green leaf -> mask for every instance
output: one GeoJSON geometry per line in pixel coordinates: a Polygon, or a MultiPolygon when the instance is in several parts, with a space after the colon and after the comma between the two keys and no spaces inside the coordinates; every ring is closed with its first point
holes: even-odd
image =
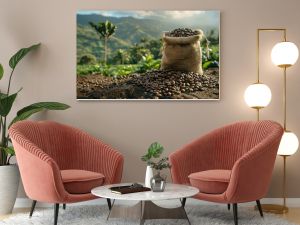
{"type": "Polygon", "coordinates": [[[0,63],[0,81],[2,78],[4,73],[4,69],[2,65],[0,63]]]}
{"type": "Polygon", "coordinates": [[[8,115],[17,96],[17,93],[13,94],[8,96],[4,94],[1,94],[0,103],[0,115],[5,117],[6,116],[8,115]]]}
{"type": "Polygon", "coordinates": [[[22,59],[24,57],[31,51],[39,47],[40,45],[40,43],[33,45],[27,48],[23,48],[19,50],[16,54],[12,56],[9,62],[10,67],[14,70],[17,65],[22,59]]]}
{"type": "Polygon", "coordinates": [[[155,142],[151,144],[148,149],[148,154],[150,157],[150,158],[154,157],[155,158],[159,158],[163,151],[164,151],[164,147],[159,143],[157,142],[155,142]]]}
{"type": "Polygon", "coordinates": [[[2,147],[2,150],[8,155],[14,156],[15,154],[14,148],[12,147],[2,147]]]}
{"type": "Polygon", "coordinates": [[[37,102],[39,103],[35,103],[23,108],[24,109],[19,110],[17,113],[18,116],[28,111],[35,109],[39,109],[58,110],[64,110],[70,108],[70,106],[62,103],[56,102],[37,102]]]}
{"type": "Polygon", "coordinates": [[[147,154],[141,157],[142,162],[143,161],[146,161],[150,160],[151,157],[147,154]]]}
{"type": "Polygon", "coordinates": [[[0,99],[2,99],[6,97],[8,95],[0,92],[0,99]]]}
{"type": "Polygon", "coordinates": [[[205,69],[209,68],[210,64],[211,66],[212,61],[208,61],[203,64],[203,69],[205,69]]]}
{"type": "Polygon", "coordinates": [[[19,121],[20,121],[24,120],[28,118],[32,115],[36,113],[45,110],[41,108],[36,108],[38,109],[33,109],[26,112],[25,112],[19,116],[16,116],[11,122],[9,126],[9,129],[11,125],[19,121]]]}
{"type": "Polygon", "coordinates": [[[24,120],[28,118],[32,115],[38,112],[45,110],[64,110],[70,108],[70,106],[62,103],[56,102],[40,102],[29,105],[23,108],[17,112],[17,116],[13,119],[9,126],[10,127],[13,123],[24,120]]]}

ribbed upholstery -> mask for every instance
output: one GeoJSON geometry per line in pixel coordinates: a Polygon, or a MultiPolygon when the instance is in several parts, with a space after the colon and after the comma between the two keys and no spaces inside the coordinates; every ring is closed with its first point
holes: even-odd
{"type": "Polygon", "coordinates": [[[195,140],[191,143],[176,151],[170,155],[170,161],[172,165],[171,172],[172,178],[174,183],[185,184],[190,184],[188,176],[192,173],[209,170],[232,170],[228,187],[224,193],[220,194],[210,194],[200,193],[195,197],[200,199],[214,202],[233,203],[252,201],[262,198],[266,193],[268,189],[275,160],[276,155],[283,131],[281,125],[272,121],[247,121],[233,124],[217,129],[195,140]]]}
{"type": "Polygon", "coordinates": [[[49,121],[33,122],[35,121],[22,121],[15,124],[8,130],[14,146],[19,167],[26,194],[32,199],[45,202],[56,203],[65,203],[83,201],[95,198],[91,193],[74,195],[67,192],[64,188],[60,170],[68,170],[72,169],[81,170],[85,170],[100,173],[105,176],[104,184],[119,183],[121,180],[124,159],[122,155],[117,151],[97,139],[78,129],[65,125],[49,121]]]}

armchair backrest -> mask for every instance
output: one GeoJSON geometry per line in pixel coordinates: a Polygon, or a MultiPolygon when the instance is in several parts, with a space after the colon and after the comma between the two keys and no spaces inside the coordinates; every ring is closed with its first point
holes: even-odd
{"type": "MultiPolygon", "coordinates": [[[[72,157],[74,157],[74,150],[76,147],[76,138],[79,137],[75,135],[81,132],[81,131],[75,128],[65,125],[61,124],[51,121],[23,121],[14,125],[14,130],[25,139],[33,144],[40,149],[49,156],[56,162],[60,169],[65,169],[71,166],[66,163],[72,163],[72,157]]],[[[15,150],[18,151],[18,149],[15,150]]]]}
{"type": "Polygon", "coordinates": [[[52,139],[48,139],[48,137],[55,138],[55,136],[44,127],[47,123],[50,126],[57,126],[52,122],[43,122],[23,121],[14,124],[8,131],[14,147],[25,191],[29,198],[45,202],[60,202],[67,194],[63,186],[60,171],[57,162],[59,162],[59,151],[52,151],[50,147],[49,147],[53,141],[52,139]]]}
{"type": "MultiPolygon", "coordinates": [[[[283,129],[280,124],[273,121],[268,121],[251,121],[239,122],[216,129],[200,137],[176,151],[169,156],[172,166],[171,171],[173,182],[177,183],[188,184],[189,180],[188,177],[191,173],[214,169],[224,169],[231,170],[237,161],[252,150],[266,140],[279,144],[282,135],[283,129]]],[[[265,154],[269,156],[268,159],[273,162],[269,165],[273,165],[278,148],[278,147],[269,147],[265,154]]]]}
{"type": "MultiPolygon", "coordinates": [[[[236,161],[259,144],[274,132],[278,131],[278,129],[282,129],[280,125],[272,121],[248,121],[244,122],[239,122],[222,127],[211,132],[215,137],[213,141],[215,147],[210,149],[211,153],[214,157],[214,167],[218,169],[232,169],[236,161]]],[[[270,152],[273,156],[277,152],[270,152]]]]}

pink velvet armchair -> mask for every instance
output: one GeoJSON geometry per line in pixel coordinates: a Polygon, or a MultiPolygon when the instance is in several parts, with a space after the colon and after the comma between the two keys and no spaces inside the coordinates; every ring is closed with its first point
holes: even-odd
{"type": "MultiPolygon", "coordinates": [[[[54,122],[48,121],[37,122],[29,121],[22,121],[14,124],[9,130],[9,134],[15,150],[21,176],[26,194],[33,200],[32,208],[30,214],[31,217],[37,201],[50,203],[54,203],[54,224],[56,225],[58,216],[59,204],[63,204],[65,210],[65,204],[96,199],[91,193],[92,188],[106,184],[120,183],[121,179],[123,167],[123,157],[119,152],[88,134],[75,128],[54,122]]],[[[108,206],[111,207],[110,199],[107,200],[108,206]]]]}
{"type": "MultiPolygon", "coordinates": [[[[172,165],[171,172],[172,178],[174,183],[191,185],[199,188],[200,192],[194,197],[197,199],[219,203],[227,203],[230,210],[230,204],[233,204],[234,223],[238,225],[238,217],[237,204],[252,201],[256,201],[261,216],[263,216],[260,204],[260,199],[264,197],[268,191],[277,151],[283,133],[283,129],[280,124],[272,121],[261,121],[257,122],[251,121],[247,122],[240,122],[217,129],[203,136],[171,154],[169,158],[172,165]]],[[[182,203],[185,204],[185,198],[182,203]]]]}

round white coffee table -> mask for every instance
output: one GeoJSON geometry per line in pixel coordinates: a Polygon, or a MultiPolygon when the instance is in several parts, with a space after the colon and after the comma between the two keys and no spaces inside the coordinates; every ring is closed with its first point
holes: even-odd
{"type": "Polygon", "coordinates": [[[185,204],[186,198],[196,195],[199,191],[197,188],[185,185],[171,184],[166,184],[165,192],[152,192],[152,191],[124,194],[123,195],[119,194],[112,193],[109,188],[115,186],[132,185],[127,183],[119,184],[101,186],[96,188],[92,189],[91,193],[96,196],[107,199],[110,204],[110,199],[114,200],[111,206],[111,208],[109,203],[110,210],[107,219],[112,218],[125,218],[138,219],[140,222],[140,224],[144,224],[145,220],[150,219],[186,219],[190,225],[191,224],[184,208],[185,204]],[[151,201],[166,200],[170,200],[172,199],[177,199],[181,201],[181,206],[176,208],[164,208],[159,206],[151,201]],[[136,205],[128,207],[114,205],[115,200],[139,201],[136,205]]]}

